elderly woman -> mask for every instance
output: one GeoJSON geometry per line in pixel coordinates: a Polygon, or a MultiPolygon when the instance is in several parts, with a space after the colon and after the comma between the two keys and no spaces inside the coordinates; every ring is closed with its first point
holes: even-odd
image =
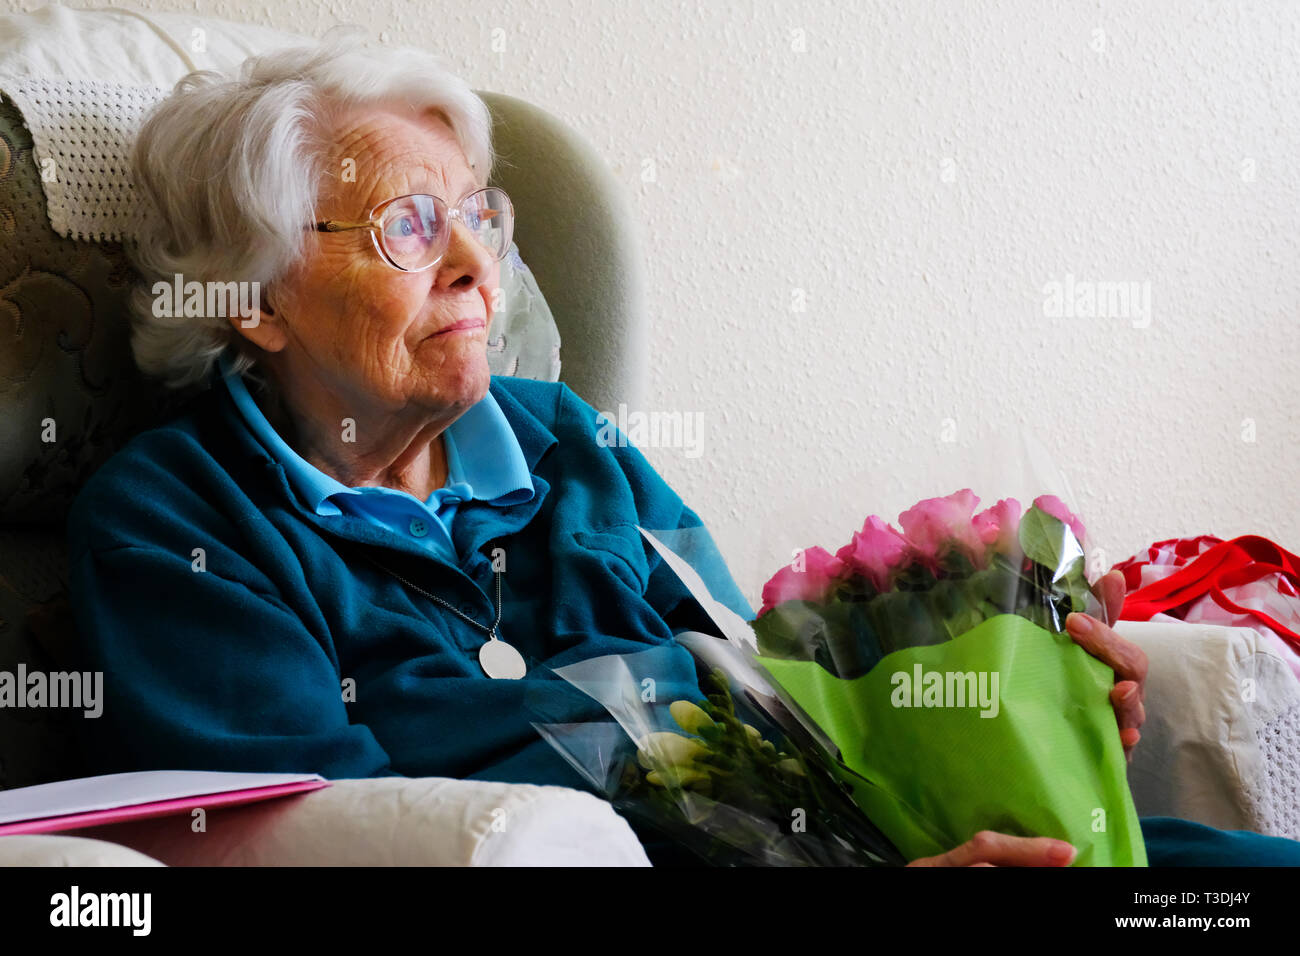
{"type": "MultiPolygon", "coordinates": [[[[139,367],[173,385],[210,384],[180,417],[135,439],[96,474],[75,504],[69,526],[72,580],[86,665],[105,672],[105,718],[89,722],[86,753],[101,772],[156,768],[318,772],[328,777],[447,776],[585,786],[530,726],[533,720],[579,720],[601,715],[594,701],[579,705],[547,667],[662,644],[678,651],[658,681],[661,695],[699,695],[694,659],[673,638],[685,629],[709,630],[706,616],[667,567],[643,544],[637,526],[709,533],[636,448],[600,441],[596,412],[565,385],[489,376],[485,342],[515,213],[507,195],[487,184],[493,161],[488,110],[469,88],[417,51],[386,49],[378,54],[338,41],[251,58],[237,78],[194,73],[153,113],[139,136],[134,174],[149,220],[135,257],[143,278],[133,347],[139,367]],[[259,310],[250,317],[158,316],[148,291],[178,274],[186,281],[259,283],[259,310]]],[[[1098,621],[1074,620],[1079,641],[1120,672],[1113,700],[1126,745],[1134,745],[1142,719],[1143,654],[1098,621]]],[[[1065,863],[1071,853],[1056,841],[984,835],[932,863],[1065,863]]],[[[752,613],[719,559],[715,595],[747,617],[752,613]]]]}

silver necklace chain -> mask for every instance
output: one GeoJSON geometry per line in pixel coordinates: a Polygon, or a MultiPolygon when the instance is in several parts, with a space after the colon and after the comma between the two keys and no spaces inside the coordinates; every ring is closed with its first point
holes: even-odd
{"type": "Polygon", "coordinates": [[[495,610],[495,619],[490,628],[474,620],[440,597],[430,593],[416,585],[367,554],[362,554],[366,559],[408,587],[433,601],[448,610],[467,623],[487,633],[490,640],[499,640],[497,631],[502,617],[501,580],[502,571],[495,571],[495,589],[496,593],[495,610]]]}

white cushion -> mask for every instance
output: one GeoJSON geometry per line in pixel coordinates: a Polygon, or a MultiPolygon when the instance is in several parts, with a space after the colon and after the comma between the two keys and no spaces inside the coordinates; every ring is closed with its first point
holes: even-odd
{"type": "Polygon", "coordinates": [[[97,838],[122,843],[170,865],[403,866],[648,866],[650,862],[630,826],[607,802],[587,793],[560,787],[433,778],[382,778],[334,781],[330,787],[300,795],[211,812],[207,817],[205,832],[194,833],[190,816],[175,816],[95,828],[86,832],[97,838]]]}
{"type": "Polygon", "coordinates": [[[1146,719],[1128,774],[1137,810],[1141,816],[1174,816],[1229,830],[1247,830],[1300,840],[1300,735],[1300,683],[1277,651],[1253,629],[1163,621],[1118,623],[1116,632],[1141,646],[1150,660],[1145,703],[1146,719]]]}
{"type": "Polygon", "coordinates": [[[137,12],[111,9],[75,10],[52,4],[33,12],[0,16],[0,63],[9,74],[61,76],[133,85],[153,84],[171,87],[185,74],[196,69],[232,70],[251,54],[301,41],[301,36],[266,27],[241,24],[183,13],[137,12]]]}
{"type": "Polygon", "coordinates": [[[127,866],[164,866],[161,862],[124,846],[79,836],[61,835],[25,835],[0,836],[0,866],[50,866],[67,867],[100,866],[122,867],[127,866]]]}

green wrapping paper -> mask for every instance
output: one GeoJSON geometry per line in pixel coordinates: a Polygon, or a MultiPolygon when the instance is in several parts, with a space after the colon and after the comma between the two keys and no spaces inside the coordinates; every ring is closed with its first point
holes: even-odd
{"type": "Polygon", "coordinates": [[[909,860],[946,852],[984,829],[1025,836],[1047,836],[1066,840],[1077,848],[1076,866],[1146,866],[1146,853],[1126,774],[1126,762],[1109,696],[1115,673],[1064,635],[1052,633],[1017,615],[1003,614],[991,618],[949,642],[897,651],[884,657],[869,673],[852,680],[839,679],[814,662],[758,657],[772,678],[830,736],[849,771],[842,774],[861,808],[909,860]],[[970,700],[971,681],[948,677],[973,673],[975,693],[970,700]]]}

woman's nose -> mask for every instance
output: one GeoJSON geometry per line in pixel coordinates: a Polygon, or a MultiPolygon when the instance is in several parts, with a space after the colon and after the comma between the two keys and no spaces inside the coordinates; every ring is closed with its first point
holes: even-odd
{"type": "Polygon", "coordinates": [[[452,220],[447,249],[436,267],[438,273],[436,285],[441,288],[475,288],[489,278],[494,261],[492,254],[471,232],[466,226],[457,220],[452,220]]]}

